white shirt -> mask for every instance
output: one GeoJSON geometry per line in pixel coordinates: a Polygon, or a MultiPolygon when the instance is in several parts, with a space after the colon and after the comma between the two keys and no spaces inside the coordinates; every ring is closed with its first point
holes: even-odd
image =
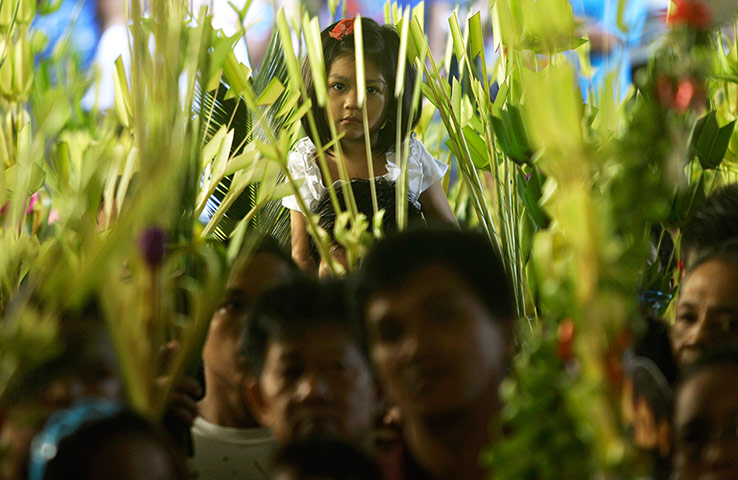
{"type": "MultiPolygon", "coordinates": [[[[309,209],[314,208],[320,198],[328,189],[323,185],[321,170],[315,158],[317,149],[309,137],[305,137],[297,142],[294,150],[289,153],[288,160],[288,169],[294,180],[305,179],[299,190],[300,194],[309,209]]],[[[408,196],[411,203],[420,209],[419,198],[421,193],[443,178],[448,169],[448,165],[432,157],[423,144],[412,134],[408,140],[409,144],[409,155],[407,168],[408,188],[408,196]]],[[[387,173],[383,177],[390,181],[397,181],[402,171],[397,161],[393,148],[386,153],[387,173]]],[[[282,199],[282,205],[289,209],[301,211],[295,195],[291,195],[282,199]]]]}
{"type": "Polygon", "coordinates": [[[242,479],[250,479],[259,480],[268,478],[269,463],[276,447],[275,440],[268,428],[235,428],[223,427],[209,422],[197,416],[191,429],[194,451],[194,455],[191,461],[191,466],[197,474],[197,480],[242,479]]]}

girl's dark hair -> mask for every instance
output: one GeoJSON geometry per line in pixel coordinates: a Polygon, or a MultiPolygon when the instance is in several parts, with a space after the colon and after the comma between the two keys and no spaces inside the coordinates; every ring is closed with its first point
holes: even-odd
{"type": "MultiPolygon", "coordinates": [[[[399,52],[400,37],[392,26],[378,24],[372,19],[362,18],[363,43],[365,59],[379,68],[386,83],[386,122],[379,132],[377,141],[373,148],[374,153],[385,153],[395,142],[396,121],[398,102],[394,95],[399,52]]],[[[311,108],[317,128],[318,139],[314,138],[306,116],[301,120],[305,130],[316,145],[319,141],[323,146],[332,140],[329,126],[322,108],[318,105],[316,93],[308,58],[303,61],[302,71],[303,81],[312,104],[311,108]]],[[[335,22],[321,32],[321,39],[326,72],[327,75],[333,62],[338,58],[347,54],[354,55],[354,34],[347,34],[341,40],[331,37],[330,33],[339,22],[335,22]]],[[[417,125],[420,114],[419,101],[412,118],[410,116],[412,109],[412,92],[416,79],[416,69],[405,59],[406,64],[403,82],[405,89],[401,100],[402,104],[401,130],[403,137],[417,125]]]]}

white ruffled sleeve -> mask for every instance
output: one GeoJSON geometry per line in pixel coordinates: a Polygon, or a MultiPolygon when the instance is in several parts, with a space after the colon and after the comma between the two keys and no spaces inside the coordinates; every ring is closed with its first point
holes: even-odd
{"type": "Polygon", "coordinates": [[[442,179],[450,167],[448,165],[436,159],[431,155],[423,144],[413,135],[410,140],[410,144],[411,156],[418,159],[422,169],[422,180],[419,193],[423,192],[431,186],[442,179]]]}
{"type": "MultiPolygon", "coordinates": [[[[416,137],[414,132],[408,139],[409,155],[407,166],[408,196],[408,200],[420,210],[419,196],[432,185],[442,179],[448,170],[448,165],[433,158],[424,145],[416,137]]],[[[401,174],[401,169],[398,162],[393,148],[387,154],[387,175],[384,177],[392,181],[397,181],[401,174]]]]}
{"type": "MultiPolygon", "coordinates": [[[[308,209],[312,209],[325,190],[320,173],[320,169],[314,159],[315,155],[315,146],[310,138],[306,137],[295,143],[295,149],[291,151],[287,157],[287,167],[293,180],[304,180],[299,190],[300,194],[308,209]]],[[[303,213],[295,195],[291,195],[282,199],[282,205],[291,210],[296,210],[303,213]]]]}
{"type": "MultiPolygon", "coordinates": [[[[314,160],[315,151],[315,147],[309,138],[305,137],[296,143],[294,150],[289,152],[287,166],[293,180],[305,180],[299,188],[299,192],[308,209],[311,209],[321,196],[326,189],[322,184],[321,174],[318,166],[314,160]]],[[[282,205],[291,210],[302,211],[295,195],[290,195],[282,199],[282,205]]]]}

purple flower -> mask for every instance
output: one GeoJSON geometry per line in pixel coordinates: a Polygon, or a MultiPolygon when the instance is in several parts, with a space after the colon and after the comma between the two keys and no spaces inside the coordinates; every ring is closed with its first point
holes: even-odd
{"type": "Polygon", "coordinates": [[[138,238],[138,247],[147,264],[153,269],[161,265],[165,253],[166,233],[163,229],[156,227],[150,227],[143,231],[138,238]]]}

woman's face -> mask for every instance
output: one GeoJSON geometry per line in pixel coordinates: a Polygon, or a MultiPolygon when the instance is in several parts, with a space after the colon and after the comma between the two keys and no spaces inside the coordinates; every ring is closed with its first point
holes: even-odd
{"type": "MultiPolygon", "coordinates": [[[[330,123],[331,117],[338,133],[346,133],[341,142],[364,142],[364,129],[362,109],[358,102],[357,78],[355,61],[353,55],[347,54],[335,59],[331,65],[328,74],[328,103],[326,107],[326,120],[330,123]]],[[[385,121],[389,95],[387,82],[380,70],[373,62],[366,60],[365,65],[365,77],[366,91],[365,100],[367,111],[367,119],[369,130],[372,135],[371,143],[374,144],[379,130],[385,121]]]]}
{"type": "Polygon", "coordinates": [[[708,260],[692,269],[683,280],[676,309],[676,318],[671,333],[671,342],[675,358],[681,367],[687,366],[708,350],[738,345],[738,267],[734,264],[718,260],[708,260]]]}

